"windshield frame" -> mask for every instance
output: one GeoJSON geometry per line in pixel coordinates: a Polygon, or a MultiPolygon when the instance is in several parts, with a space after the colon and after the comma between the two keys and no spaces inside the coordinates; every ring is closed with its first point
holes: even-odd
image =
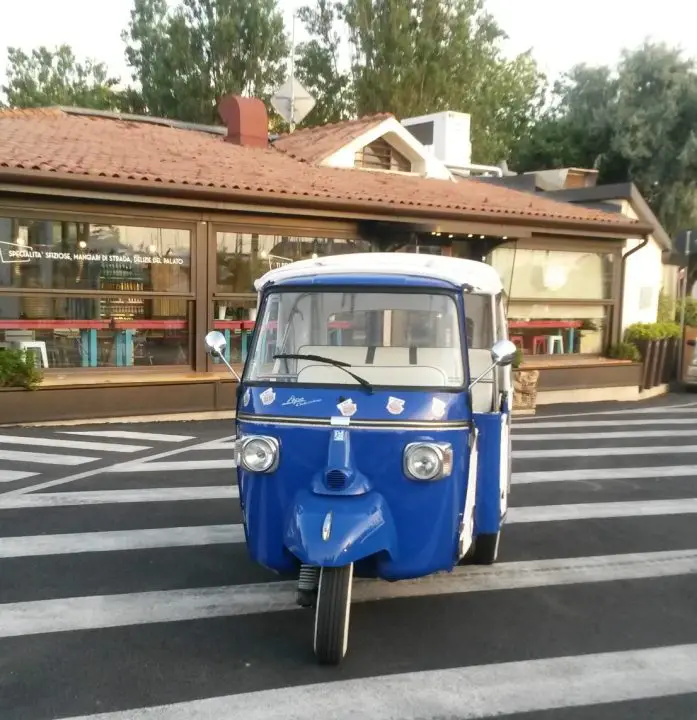
{"type": "Polygon", "coordinates": [[[249,379],[250,368],[261,336],[260,329],[267,305],[276,296],[283,293],[295,294],[332,293],[380,293],[422,295],[441,295],[449,297],[455,305],[463,371],[463,383],[459,385],[429,386],[413,385],[382,385],[370,382],[375,391],[396,390],[404,392],[432,392],[456,394],[468,391],[470,372],[468,358],[468,346],[464,320],[464,306],[462,289],[454,287],[451,289],[440,286],[392,286],[365,284],[284,284],[280,286],[269,286],[263,289],[257,313],[258,322],[255,326],[250,340],[241,378],[241,384],[251,387],[264,387],[289,388],[307,387],[321,389],[335,389],[346,392],[349,387],[364,391],[360,384],[314,383],[306,386],[287,380],[249,379]]]}

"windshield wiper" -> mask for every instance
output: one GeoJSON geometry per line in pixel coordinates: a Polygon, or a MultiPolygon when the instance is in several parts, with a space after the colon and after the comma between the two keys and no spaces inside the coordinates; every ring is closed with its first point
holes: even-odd
{"type": "Polygon", "coordinates": [[[310,354],[301,354],[282,353],[273,355],[274,359],[284,359],[305,360],[326,363],[341,369],[353,378],[371,394],[373,393],[373,386],[367,380],[352,372],[348,368],[353,366],[349,363],[318,355],[310,354]]]}

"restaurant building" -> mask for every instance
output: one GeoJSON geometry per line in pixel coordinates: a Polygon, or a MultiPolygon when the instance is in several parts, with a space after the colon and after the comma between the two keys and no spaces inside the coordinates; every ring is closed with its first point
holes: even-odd
{"type": "MultiPolygon", "coordinates": [[[[221,329],[229,338],[229,361],[242,364],[255,320],[254,279],[279,264],[316,255],[372,251],[435,252],[491,261],[500,271],[513,302],[511,333],[528,353],[577,364],[582,355],[598,359],[619,331],[622,254],[627,238],[645,237],[652,229],[639,220],[456,176],[391,115],[379,115],[269,139],[267,113],[260,101],[230,97],[220,102],[221,127],[201,127],[173,121],[64,108],[0,111],[0,348],[24,348],[37,354],[45,378],[37,391],[0,390],[0,423],[233,410],[236,385],[206,353],[202,339],[209,328],[221,329]],[[529,310],[541,303],[549,309],[544,317],[529,310]]],[[[601,372],[589,373],[583,382],[611,387],[630,382],[626,363],[604,362],[601,372]]]]}

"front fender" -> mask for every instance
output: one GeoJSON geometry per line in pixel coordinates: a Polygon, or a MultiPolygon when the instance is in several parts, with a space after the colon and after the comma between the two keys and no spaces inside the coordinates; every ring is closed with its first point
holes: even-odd
{"type": "Polygon", "coordinates": [[[328,567],[338,567],[353,563],[381,552],[387,553],[392,559],[396,559],[397,541],[393,518],[382,495],[376,492],[355,496],[316,495],[306,490],[298,492],[286,520],[284,541],[288,550],[304,564],[328,567]],[[323,535],[326,519],[330,512],[329,531],[325,539],[323,535]]]}

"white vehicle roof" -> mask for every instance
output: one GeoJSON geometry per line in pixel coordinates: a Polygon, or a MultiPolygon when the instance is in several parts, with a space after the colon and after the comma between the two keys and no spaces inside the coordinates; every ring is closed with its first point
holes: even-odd
{"type": "Polygon", "coordinates": [[[293,262],[269,271],[254,282],[255,288],[258,292],[269,282],[290,279],[298,279],[321,275],[370,274],[410,275],[430,278],[448,282],[458,286],[471,285],[476,292],[495,295],[502,291],[502,281],[497,271],[491,266],[483,262],[428,254],[402,253],[355,253],[321,257],[293,262]]]}

